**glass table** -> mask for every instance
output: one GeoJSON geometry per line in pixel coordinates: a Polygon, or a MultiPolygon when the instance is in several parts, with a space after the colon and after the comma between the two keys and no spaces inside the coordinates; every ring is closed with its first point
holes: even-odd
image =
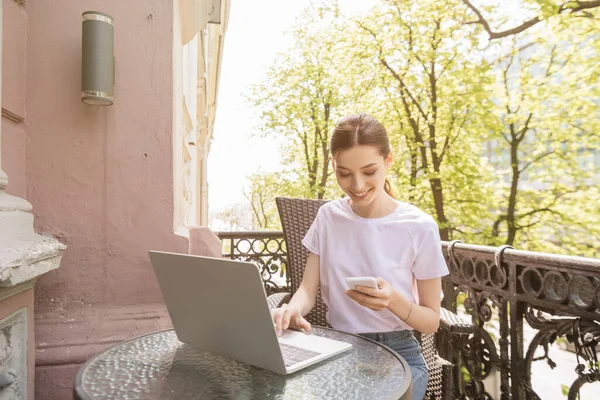
{"type": "Polygon", "coordinates": [[[114,346],[95,356],[81,367],[75,379],[74,398],[80,400],[97,399],[142,400],[238,399],[410,399],[412,391],[410,367],[401,356],[381,344],[359,336],[321,327],[313,327],[313,334],[347,342],[354,346],[351,350],[286,376],[217,356],[180,342],[173,330],[160,331],[127,341],[114,346]]]}

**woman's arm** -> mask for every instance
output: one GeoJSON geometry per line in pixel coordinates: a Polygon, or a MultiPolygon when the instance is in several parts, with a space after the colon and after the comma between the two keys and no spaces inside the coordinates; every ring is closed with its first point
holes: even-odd
{"type": "Polygon", "coordinates": [[[435,278],[424,280],[417,280],[417,286],[419,298],[419,304],[414,304],[397,290],[392,288],[392,292],[389,304],[387,308],[404,322],[413,328],[423,333],[434,333],[439,329],[441,295],[441,278],[435,278]]]}
{"type": "Polygon", "coordinates": [[[320,257],[310,252],[304,272],[302,281],[300,286],[293,296],[288,305],[297,307],[301,314],[303,316],[307,315],[315,305],[320,281],[320,257]]]}
{"type": "Polygon", "coordinates": [[[369,288],[364,286],[357,286],[355,290],[348,290],[347,293],[351,298],[363,306],[378,311],[388,309],[404,322],[413,328],[423,333],[435,333],[439,327],[441,296],[441,278],[436,278],[424,280],[417,280],[417,286],[419,297],[419,304],[415,304],[391,286],[388,282],[381,278],[377,278],[378,289],[369,288]]]}
{"type": "Polygon", "coordinates": [[[273,316],[273,320],[276,326],[276,331],[280,336],[282,331],[289,327],[298,328],[302,328],[308,331],[310,330],[310,324],[303,317],[308,314],[315,305],[320,281],[320,257],[314,253],[309,253],[301,284],[288,304],[284,304],[279,308],[272,311],[273,316]]]}

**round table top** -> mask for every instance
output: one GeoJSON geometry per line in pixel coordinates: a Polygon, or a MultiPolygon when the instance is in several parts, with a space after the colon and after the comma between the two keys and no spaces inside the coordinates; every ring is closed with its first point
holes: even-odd
{"type": "Polygon", "coordinates": [[[121,343],[108,349],[91,359],[80,368],[75,380],[75,394],[78,399],[166,400],[211,399],[255,399],[397,399],[406,395],[410,385],[410,370],[405,360],[394,352],[378,343],[362,337],[322,327],[313,327],[314,334],[351,343],[353,349],[286,376],[275,373],[211,354],[179,341],[173,330],[160,331],[121,343]]]}

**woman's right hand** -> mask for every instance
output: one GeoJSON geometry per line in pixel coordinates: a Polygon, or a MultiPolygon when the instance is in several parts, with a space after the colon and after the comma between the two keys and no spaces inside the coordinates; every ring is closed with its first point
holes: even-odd
{"type": "Polygon", "coordinates": [[[271,314],[274,322],[277,335],[281,336],[283,331],[288,328],[303,329],[307,332],[310,332],[311,328],[311,324],[302,316],[299,310],[296,306],[284,304],[281,307],[271,310],[271,314]]]}

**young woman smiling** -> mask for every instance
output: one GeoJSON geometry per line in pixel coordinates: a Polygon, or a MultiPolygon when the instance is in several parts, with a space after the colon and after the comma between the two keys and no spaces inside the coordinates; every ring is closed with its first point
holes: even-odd
{"type": "Polygon", "coordinates": [[[442,253],[438,227],[433,218],[413,205],[398,201],[393,197],[386,176],[393,161],[388,135],[380,122],[365,113],[343,117],[334,129],[331,140],[332,162],[338,184],[347,196],[327,203],[320,208],[316,218],[302,242],[310,252],[301,285],[290,301],[272,312],[277,334],[290,327],[310,331],[310,324],[303,318],[314,307],[319,286],[325,303],[328,307],[327,321],[335,329],[359,334],[387,345],[404,357],[411,367],[413,378],[413,399],[424,399],[429,374],[419,345],[413,334],[414,329],[423,333],[432,333],[438,330],[440,315],[441,278],[449,273],[442,253]],[[353,290],[346,290],[345,277],[376,276],[377,288],[358,286],[353,290]],[[417,293],[413,293],[413,279],[416,280],[417,293]]]}

